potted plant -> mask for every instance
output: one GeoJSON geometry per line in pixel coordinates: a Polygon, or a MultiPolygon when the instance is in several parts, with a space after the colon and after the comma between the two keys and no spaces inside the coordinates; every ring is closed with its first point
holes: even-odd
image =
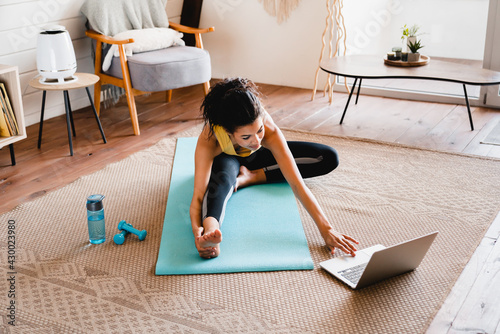
{"type": "Polygon", "coordinates": [[[421,27],[415,24],[411,27],[407,27],[406,23],[401,29],[402,29],[402,34],[401,38],[403,42],[406,38],[406,51],[409,51],[409,46],[410,42],[415,43],[419,34],[418,32],[420,28],[421,27]]]}
{"type": "Polygon", "coordinates": [[[411,53],[408,54],[408,62],[416,62],[420,60],[420,56],[419,49],[423,48],[423,45],[421,45],[421,40],[418,40],[414,42],[410,42],[408,46],[411,52],[411,53]]]}

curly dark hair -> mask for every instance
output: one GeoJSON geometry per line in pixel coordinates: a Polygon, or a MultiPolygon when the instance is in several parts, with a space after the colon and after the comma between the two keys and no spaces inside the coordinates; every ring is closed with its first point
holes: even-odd
{"type": "Polygon", "coordinates": [[[262,115],[262,109],[259,97],[260,94],[256,86],[251,80],[243,78],[230,78],[222,81],[213,86],[205,98],[201,106],[202,113],[206,124],[210,126],[210,134],[213,134],[213,126],[217,125],[221,126],[230,133],[234,133],[237,128],[243,126],[253,123],[258,117],[262,115]]]}

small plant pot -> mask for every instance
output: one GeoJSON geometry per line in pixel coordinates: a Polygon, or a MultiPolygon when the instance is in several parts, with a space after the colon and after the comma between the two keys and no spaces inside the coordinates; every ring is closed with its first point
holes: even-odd
{"type": "Polygon", "coordinates": [[[408,62],[418,62],[420,59],[420,53],[408,53],[408,62]]]}

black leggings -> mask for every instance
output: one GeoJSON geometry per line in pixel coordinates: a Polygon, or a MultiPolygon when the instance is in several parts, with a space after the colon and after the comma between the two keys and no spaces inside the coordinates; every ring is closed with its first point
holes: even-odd
{"type": "MultiPolygon", "coordinates": [[[[203,220],[207,217],[215,217],[221,226],[224,217],[225,207],[227,202],[233,193],[241,164],[250,170],[255,170],[263,168],[266,176],[267,183],[281,182],[286,181],[275,159],[270,150],[262,147],[248,157],[233,156],[223,153],[215,157],[213,163],[209,183],[203,200],[202,213],[203,220]]],[[[336,150],[326,145],[308,142],[288,141],[287,143],[298,167],[299,171],[303,178],[315,177],[329,173],[337,167],[339,163],[338,156],[336,150]]]]}

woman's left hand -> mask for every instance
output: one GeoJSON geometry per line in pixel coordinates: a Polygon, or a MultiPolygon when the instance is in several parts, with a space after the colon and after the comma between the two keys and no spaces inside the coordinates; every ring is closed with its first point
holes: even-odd
{"type": "Polygon", "coordinates": [[[324,240],[327,246],[333,255],[335,248],[338,248],[345,253],[355,256],[355,252],[358,251],[354,244],[360,244],[357,240],[349,236],[336,231],[332,228],[331,228],[322,234],[324,240]]]}

